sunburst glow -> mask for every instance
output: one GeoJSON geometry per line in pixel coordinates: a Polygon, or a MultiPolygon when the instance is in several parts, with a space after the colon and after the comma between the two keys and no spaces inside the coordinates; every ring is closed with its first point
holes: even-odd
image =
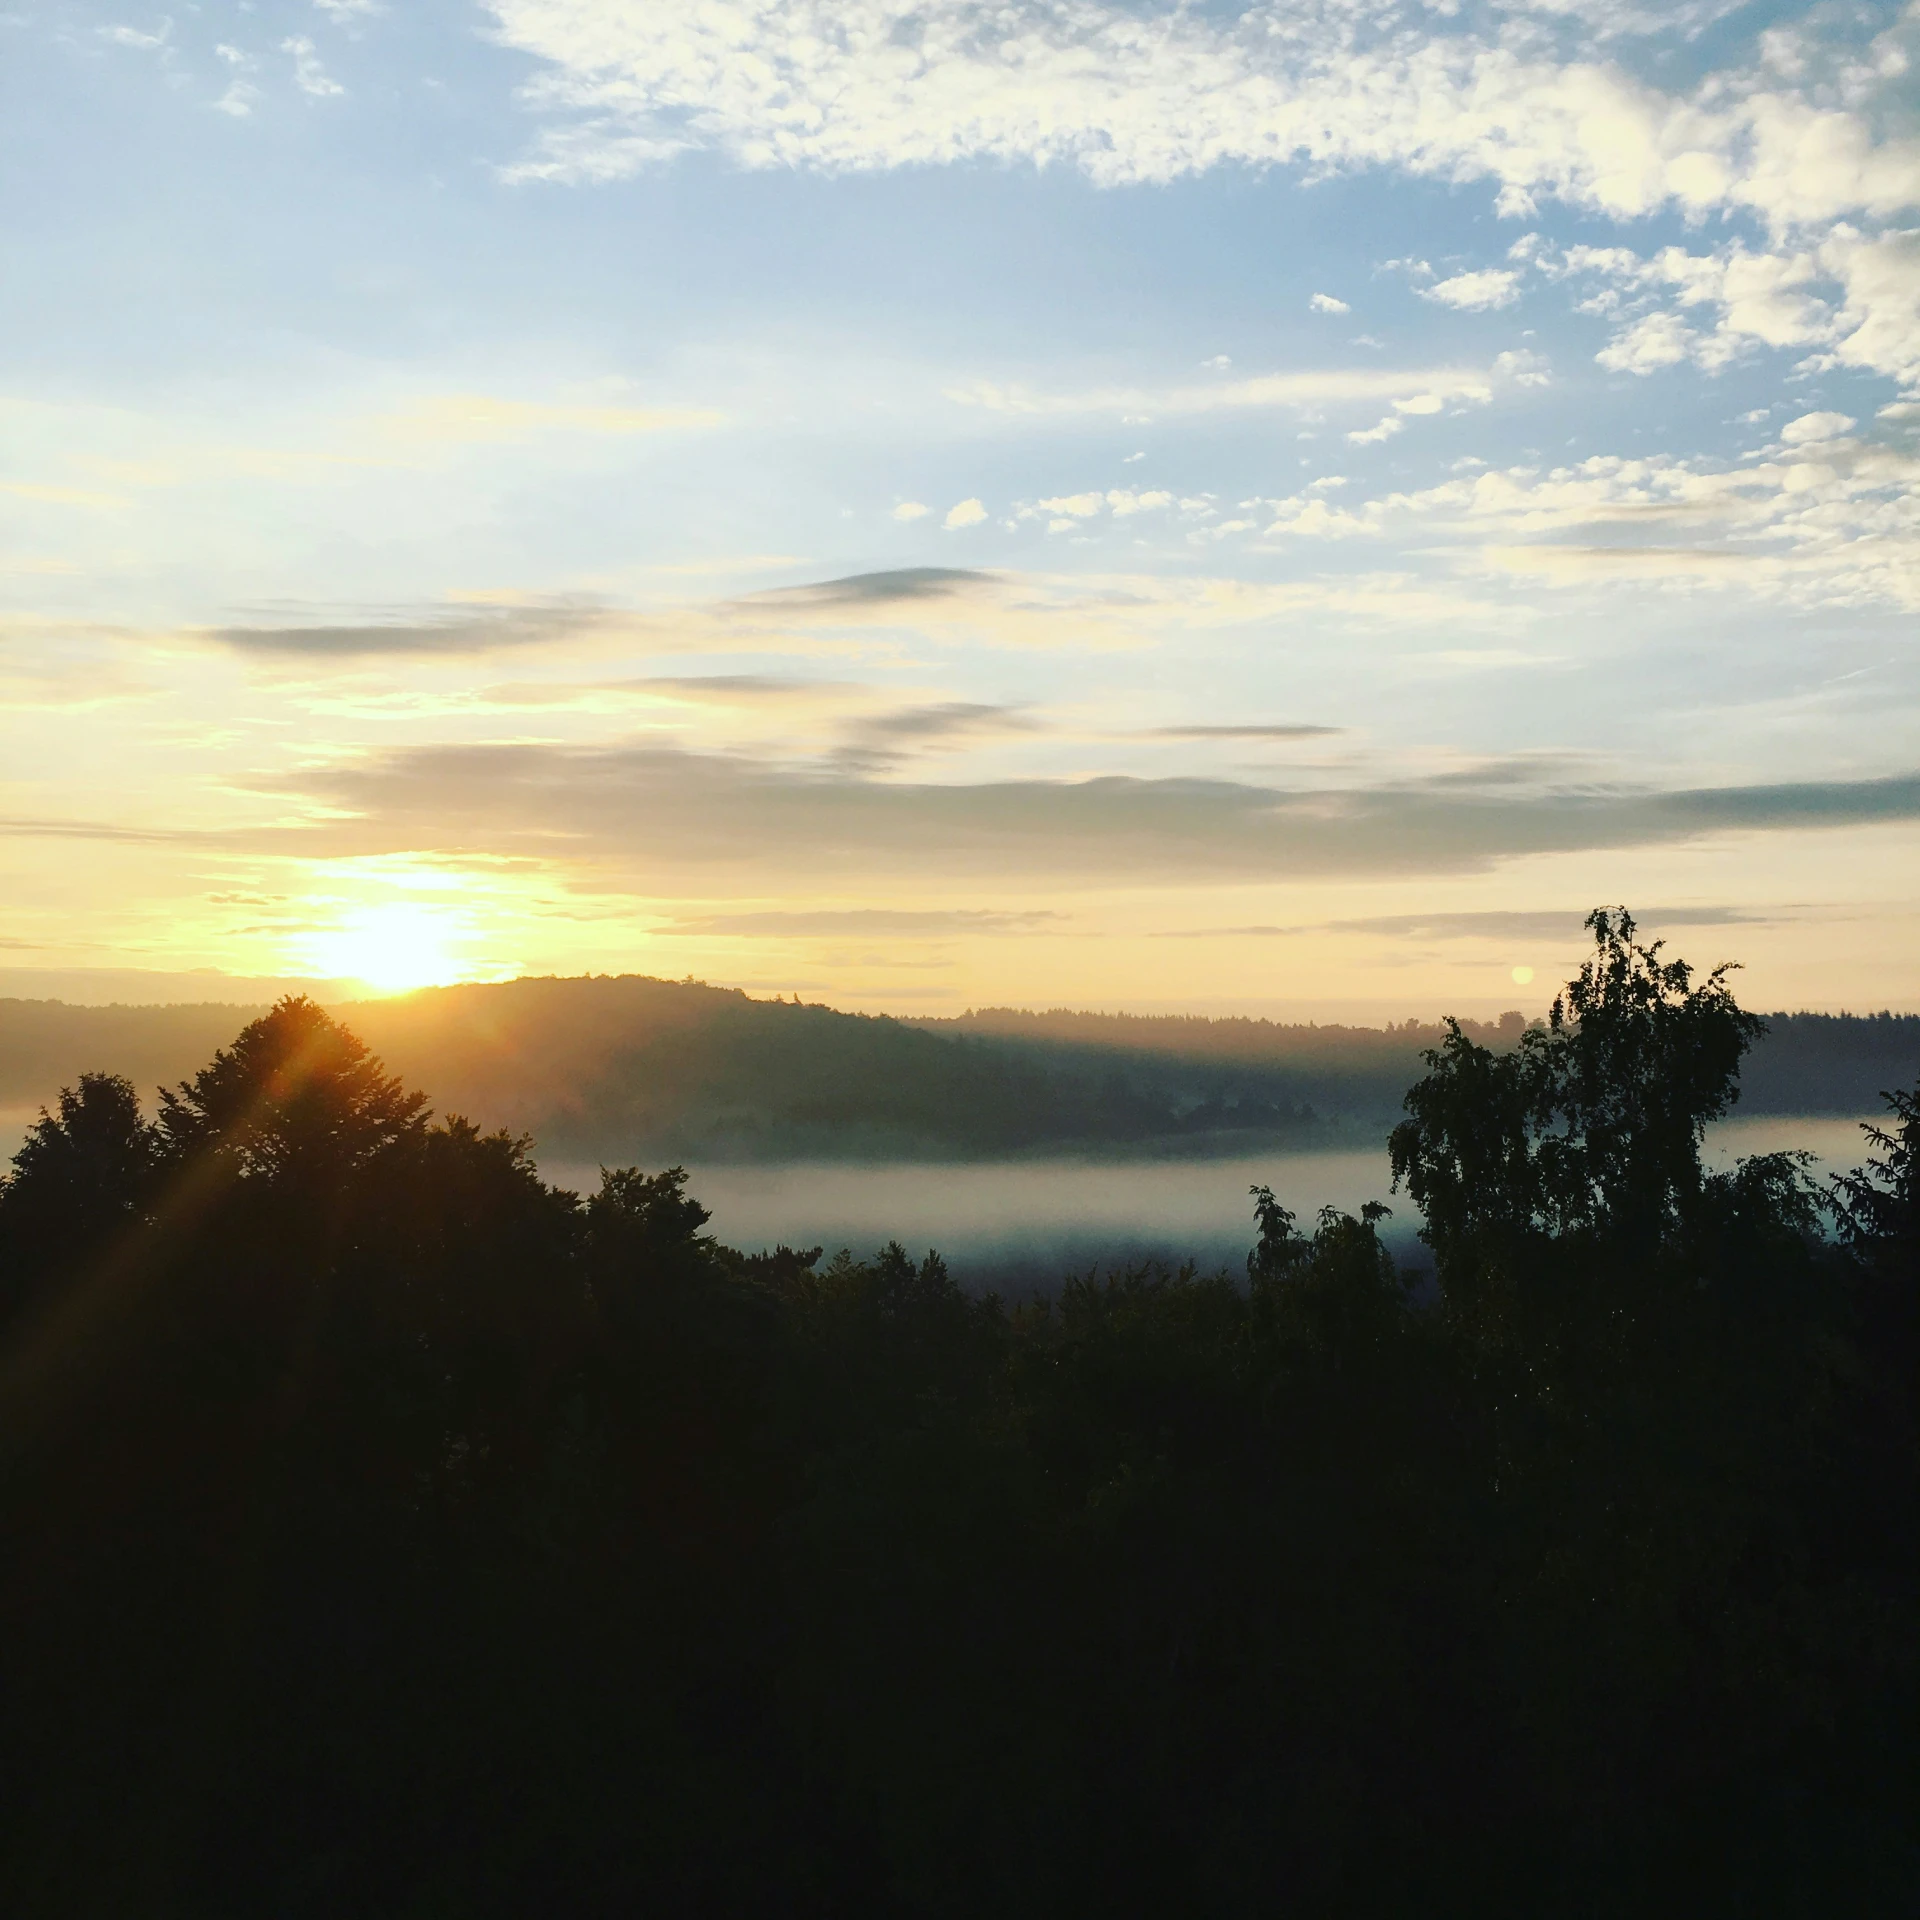
{"type": "Polygon", "coordinates": [[[418,987],[448,984],[464,977],[468,970],[452,950],[464,930],[447,914],[414,902],[398,902],[356,911],[335,928],[315,936],[308,945],[313,963],[325,974],[356,979],[384,992],[404,992],[418,987]]]}

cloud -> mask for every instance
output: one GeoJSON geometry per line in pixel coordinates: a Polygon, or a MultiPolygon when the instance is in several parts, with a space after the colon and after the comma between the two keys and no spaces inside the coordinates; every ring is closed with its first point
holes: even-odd
{"type": "Polygon", "coordinates": [[[1806,413],[1781,427],[1780,440],[1790,445],[1833,440],[1850,432],[1858,423],[1853,417],[1830,411],[1806,413]]]}
{"type": "Polygon", "coordinates": [[[745,912],[688,918],[654,929],[657,934],[789,939],[871,938],[921,940],[1034,931],[1066,917],[1050,911],[934,910],[847,909],[839,910],[745,912]]]}
{"type": "MultiPolygon", "coordinates": [[[[1142,513],[1165,511],[1175,506],[1175,495],[1166,489],[1092,489],[1070,495],[1052,496],[1020,504],[1013,510],[1016,520],[1045,519],[1050,531],[1068,531],[1108,511],[1117,519],[1127,519],[1142,513]]],[[[1207,500],[1196,498],[1179,502],[1190,514],[1205,518],[1213,511],[1207,500]]]]}
{"type": "Polygon", "coordinates": [[[593,632],[607,617],[598,607],[550,606],[500,606],[448,609],[423,619],[376,623],[284,626],[232,626],[204,630],[204,637],[244,653],[320,660],[419,655],[464,655],[506,647],[552,644],[593,632]]]}
{"type": "MultiPolygon", "coordinates": [[[[282,667],[363,669],[372,663],[471,656],[512,649],[666,654],[895,649],[904,633],[940,644],[1085,650],[1135,649],[1238,628],[1253,630],[1309,612],[1337,615],[1355,629],[1403,630],[1441,620],[1474,622],[1483,630],[1508,618],[1501,606],[1446,583],[1419,582],[1399,574],[1357,574],[1263,582],[1197,574],[1045,575],[949,567],[914,567],[878,571],[752,592],[724,600],[635,610],[585,601],[523,601],[492,597],[328,619],[274,617],[188,631],[188,635],[282,667]]],[[[758,675],[524,683],[439,696],[452,704],[602,708],[635,698],[687,698],[704,686],[729,699],[775,683],[758,675]]]]}
{"type": "Polygon", "coordinates": [[[1343,315],[1351,312],[1351,306],[1346,302],[1334,296],[1323,293],[1314,293],[1309,300],[1309,307],[1313,312],[1335,315],[1343,315]]]}
{"type": "Polygon", "coordinates": [[[1920,776],[1662,791],[1583,786],[1413,786],[1294,791],[1220,780],[1105,778],[941,784],[873,780],[827,765],[679,751],[650,744],[583,748],[522,744],[421,747],[321,765],[260,789],[313,808],[310,819],[241,836],[242,845],[305,856],[521,857],[593,871],[595,884],[644,891],[698,876],[755,874],[788,886],[926,876],[1030,876],[1055,885],[1470,872],[1522,855],[1685,842],[1715,835],[1920,821],[1920,776]]]}
{"type": "Polygon", "coordinates": [[[1497,382],[1512,369],[1498,363],[1492,370],[1452,367],[1395,370],[1366,367],[1298,370],[1202,385],[1165,388],[1112,388],[1050,394],[988,383],[947,390],[947,397],[955,403],[1016,416],[1053,416],[1106,412],[1130,416],[1161,416],[1275,408],[1315,408],[1328,405],[1388,401],[1416,393],[1437,393],[1447,399],[1485,403],[1492,400],[1497,382]]]}
{"type": "Polygon", "coordinates": [[[1815,347],[1811,370],[1847,367],[1880,374],[1909,386],[1920,383],[1920,231],[1896,230],[1871,236],[1842,223],[1814,245],[1758,252],[1737,241],[1700,255],[1672,245],[1644,258],[1625,247],[1573,246],[1558,254],[1542,247],[1529,253],[1534,267],[1552,279],[1581,279],[1598,286],[1579,303],[1581,310],[1616,320],[1616,334],[1596,357],[1604,366],[1641,375],[1686,361],[1715,372],[1759,350],[1815,347]]]}
{"type": "Polygon", "coordinates": [[[314,5],[337,26],[345,26],[357,20],[373,16],[384,10],[375,0],[313,0],[314,5]]]}
{"type": "Polygon", "coordinates": [[[1166,490],[1151,490],[1137,491],[1116,489],[1106,492],[1106,504],[1117,517],[1125,518],[1141,512],[1161,510],[1171,505],[1174,496],[1166,490]]]}
{"type": "Polygon", "coordinates": [[[1191,740],[1284,740],[1323,737],[1344,733],[1346,729],[1332,726],[1308,724],[1221,724],[1204,725],[1165,726],[1149,730],[1146,737],[1191,740]]]}
{"type": "Polygon", "coordinates": [[[662,622],[662,637],[678,635],[680,645],[772,646],[855,636],[863,629],[914,630],[933,640],[1001,646],[1118,650],[1177,643],[1189,636],[1288,620],[1307,612],[1337,615],[1352,626],[1399,630],[1440,620],[1501,623],[1509,611],[1449,584],[1416,581],[1403,574],[1357,574],[1264,581],[1205,575],[1124,573],[1057,575],[917,567],[763,592],[662,622]]]}
{"type": "Polygon", "coordinates": [[[639,701],[647,704],[732,709],[843,702],[853,690],[847,683],[760,674],[743,673],[705,676],[678,675],[644,676],[601,682],[561,681],[505,684],[481,689],[471,697],[478,705],[538,710],[568,707],[601,711],[639,701]]]}
{"type": "Polygon", "coordinates": [[[1420,298],[1465,311],[1485,311],[1503,308],[1518,300],[1520,276],[1517,272],[1505,269],[1490,269],[1459,274],[1420,290],[1420,298]]]}
{"type": "Polygon", "coordinates": [[[906,501],[898,504],[892,509],[891,517],[898,522],[910,522],[926,517],[932,510],[924,504],[916,501],[906,501]]]}
{"type": "MultiPolygon", "coordinates": [[[[1312,930],[1429,939],[1582,940],[1588,907],[1560,910],[1490,910],[1380,916],[1330,921],[1312,930]]],[[[1761,924],[1768,916],[1729,906],[1655,907],[1634,913],[1643,936],[1668,926],[1698,927],[1761,924]]]]}
{"type": "Polygon", "coordinates": [[[1569,580],[1720,578],[1754,592],[1815,603],[1920,605],[1920,455],[1848,436],[1850,415],[1806,414],[1782,444],[1725,464],[1708,458],[1597,456],[1563,467],[1468,468],[1442,484],[1333,507],[1315,490],[1253,503],[1271,514],[1268,536],[1383,539],[1418,521],[1488,540],[1479,558],[1497,571],[1569,580]],[[1548,540],[1582,532],[1590,538],[1561,546],[1548,540]],[[1627,529],[1638,538],[1591,538],[1627,529]],[[1535,536],[1541,545],[1513,545],[1516,536],[1535,536]]]}
{"type": "Polygon", "coordinates": [[[884,773],[902,764],[911,754],[1036,730],[1035,723],[1021,708],[995,703],[948,701],[892,709],[858,719],[847,728],[845,741],[830,757],[837,768],[864,774],[884,773]]]}
{"type": "Polygon", "coordinates": [[[769,589],[742,597],[731,604],[740,609],[818,614],[885,609],[952,599],[995,587],[1001,578],[994,573],[971,569],[926,566],[869,572],[796,587],[769,589]]]}
{"type": "Polygon", "coordinates": [[[314,98],[343,96],[345,89],[327,74],[311,37],[293,35],[280,43],[282,51],[292,56],[295,67],[295,82],[300,91],[314,98]]]}
{"type": "Polygon", "coordinates": [[[141,51],[160,51],[170,45],[173,23],[171,18],[163,18],[157,29],[147,30],[123,24],[104,25],[95,29],[96,35],[110,44],[141,51]]]}
{"type": "MultiPolygon", "coordinates": [[[[1370,936],[1388,939],[1492,941],[1505,944],[1546,942],[1583,943],[1587,906],[1558,910],[1482,910],[1376,916],[1291,925],[1264,925],[1170,930],[1155,937],[1169,938],[1298,937],[1333,934],[1370,936]]],[[[1770,916],[1724,905],[1683,908],[1651,908],[1634,915],[1642,934],[1656,933],[1663,928],[1768,924],[1770,916]]]]}
{"type": "Polygon", "coordinates": [[[951,508],[945,517],[944,526],[950,530],[962,529],[979,524],[987,518],[986,510],[979,498],[970,498],[960,502],[951,508]]]}
{"type": "Polygon", "coordinates": [[[1698,336],[1675,315],[1658,312],[1643,319],[1620,334],[1595,356],[1597,363],[1612,370],[1642,375],[1688,360],[1697,346],[1698,336]]]}
{"type": "Polygon", "coordinates": [[[214,50],[215,56],[227,65],[233,76],[224,92],[213,103],[213,109],[234,118],[250,117],[253,103],[259,98],[259,89],[241,77],[257,68],[257,61],[241,49],[230,44],[216,43],[214,50]]]}
{"type": "Polygon", "coordinates": [[[543,63],[526,98],[552,118],[534,153],[509,172],[519,179],[592,181],[618,177],[691,146],[720,151],[741,166],[841,173],[980,160],[1072,165],[1100,185],[1170,181],[1223,166],[1392,167],[1440,180],[1491,184],[1503,213],[1525,212],[1547,196],[1618,218],[1743,206],[1778,228],[1912,206],[1920,152],[1896,111],[1913,23],[1903,18],[1858,56],[1820,44],[1811,29],[1768,35],[1760,64],[1665,91],[1607,54],[1631,9],[1578,4],[1526,9],[1552,17],[1558,32],[1515,26],[1505,12],[1331,0],[1276,0],[1206,9],[1097,0],[924,0],[909,12],[896,0],[739,0],[728,8],[592,7],[569,0],[488,0],[503,42],[543,63]]]}

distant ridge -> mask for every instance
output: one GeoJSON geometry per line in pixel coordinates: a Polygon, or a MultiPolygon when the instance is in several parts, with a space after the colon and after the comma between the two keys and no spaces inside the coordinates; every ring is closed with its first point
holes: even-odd
{"type": "MultiPolygon", "coordinates": [[[[904,1020],[768,999],[693,982],[624,974],[442,987],[343,1007],[349,1025],[440,1109],[532,1134],[543,1152],[559,1158],[661,1165],[677,1160],[946,1159],[1049,1152],[1192,1153],[1379,1141],[1442,1028],[1414,1021],[1383,1028],[1286,1024],[1260,1019],[981,1010],[953,1020],[904,1020]]],[[[88,1069],[126,1072],[145,1094],[196,1069],[244,1023],[240,1007],[218,1003],[88,1006],[0,998],[0,1109],[32,1109],[88,1069]]],[[[1860,1115],[1877,1109],[1879,1092],[1920,1075],[1920,1015],[1779,1014],[1746,1065],[1740,1113],[1860,1115]]],[[[1483,1044],[1509,1046],[1525,1026],[1516,1012],[1495,1023],[1462,1023],[1483,1044]]]]}
{"type": "Polygon", "coordinates": [[[364,999],[375,991],[368,983],[352,978],[314,978],[295,976],[241,976],[210,968],[176,971],[129,968],[35,968],[0,967],[0,999],[50,1000],[76,1006],[138,1006],[212,1004],[259,1007],[268,1005],[287,994],[305,994],[325,1004],[364,999]]]}

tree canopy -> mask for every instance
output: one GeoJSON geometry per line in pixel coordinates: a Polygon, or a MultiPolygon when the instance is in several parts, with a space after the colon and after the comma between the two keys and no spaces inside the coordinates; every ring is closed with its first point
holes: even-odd
{"type": "Polygon", "coordinates": [[[1709,1171],[1700,1149],[1757,1031],[1722,970],[1699,976],[1608,911],[1550,1023],[1497,1053],[1455,1028],[1430,1055],[1391,1151],[1435,1259],[1431,1276],[1399,1269],[1378,1235],[1383,1208],[1300,1221],[1262,1185],[1244,1274],[1137,1265],[1068,1276],[1053,1297],[1012,1306],[962,1290],[937,1252],[726,1247],[682,1169],[607,1168],[586,1197],[547,1184],[525,1139],[439,1117],[319,1008],[284,1000],[145,1115],[128,1081],[90,1073],[39,1118],[0,1189],[0,1897],[16,1914],[1110,1913],[1885,1914],[1911,1904],[1916,1699],[1915,1092],[1894,1092],[1870,1162],[1822,1192],[1790,1155],[1709,1171]]]}

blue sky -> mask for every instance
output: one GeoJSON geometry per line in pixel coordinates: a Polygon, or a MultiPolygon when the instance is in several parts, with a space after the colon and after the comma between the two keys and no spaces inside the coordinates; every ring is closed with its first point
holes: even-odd
{"type": "Polygon", "coordinates": [[[1763,1000],[1915,1005],[1920,573],[1920,8],[1615,4],[1120,6],[1097,0],[651,4],[16,5],[0,25],[8,295],[0,310],[0,880],[10,904],[0,965],[428,977],[634,968],[906,1010],[998,1001],[1413,1012],[1533,1004],[1576,952],[1583,909],[1623,897],[1705,958],[1740,952],[1763,1000]]]}

